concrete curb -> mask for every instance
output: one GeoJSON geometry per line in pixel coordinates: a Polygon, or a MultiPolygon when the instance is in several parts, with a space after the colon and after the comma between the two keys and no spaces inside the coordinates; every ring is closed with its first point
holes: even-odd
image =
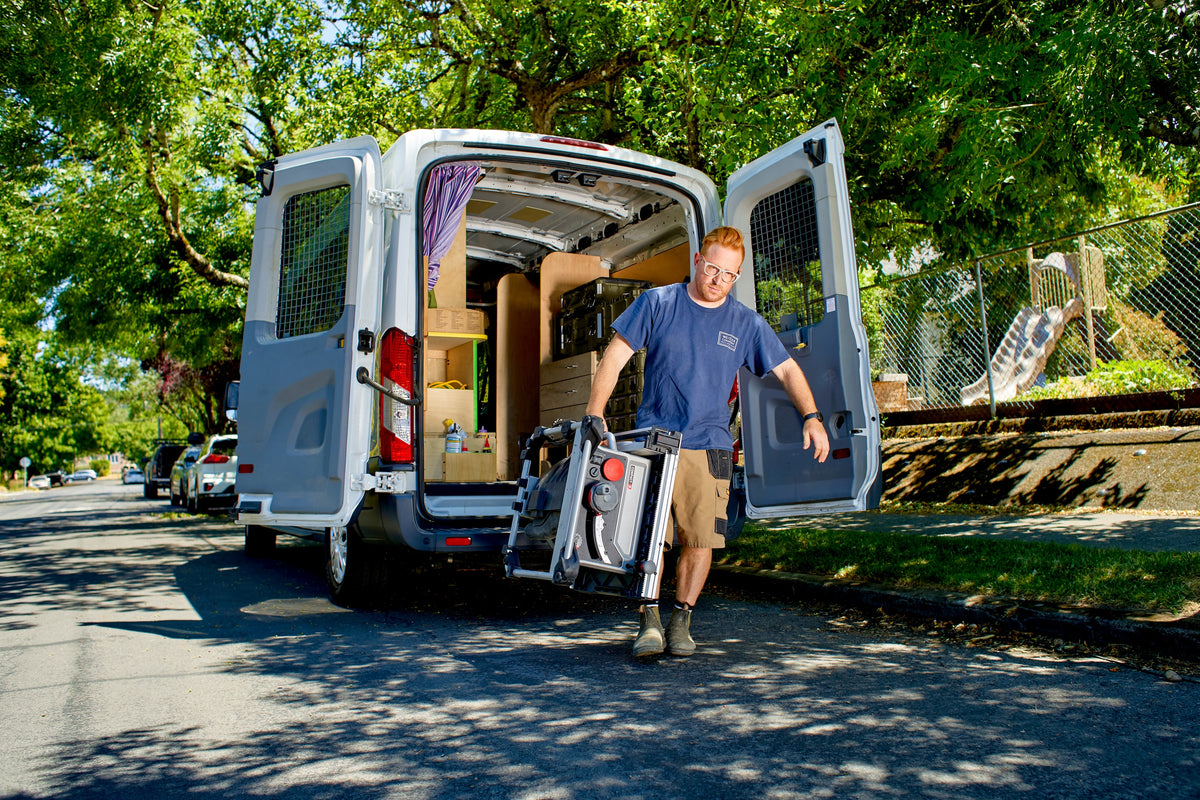
{"type": "Polygon", "coordinates": [[[810,600],[824,601],[867,610],[877,609],[934,619],[993,625],[1004,629],[1102,645],[1125,645],[1179,657],[1200,659],[1200,628],[1193,624],[1141,620],[1102,610],[1066,610],[1046,604],[1002,598],[989,598],[946,592],[903,592],[888,587],[833,580],[819,576],[714,564],[710,576],[723,584],[810,600]]]}

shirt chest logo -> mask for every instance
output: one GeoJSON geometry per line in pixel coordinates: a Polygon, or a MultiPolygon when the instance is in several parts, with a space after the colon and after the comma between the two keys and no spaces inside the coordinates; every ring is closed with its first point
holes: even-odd
{"type": "Polygon", "coordinates": [[[717,344],[736,352],[738,342],[738,338],[732,334],[725,332],[719,332],[717,339],[717,344]]]}

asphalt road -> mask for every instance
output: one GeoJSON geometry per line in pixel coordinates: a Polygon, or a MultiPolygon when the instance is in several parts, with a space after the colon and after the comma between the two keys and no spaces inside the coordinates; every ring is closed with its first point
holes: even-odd
{"type": "Polygon", "coordinates": [[[142,500],[140,488],[104,481],[0,500],[0,796],[18,798],[262,797],[317,798],[510,798],[518,799],[825,797],[1033,798],[1200,797],[1200,684],[1174,683],[1100,659],[1061,660],[1032,650],[991,651],[909,633],[864,629],[806,607],[717,598],[703,600],[694,627],[701,650],[692,659],[636,664],[627,653],[636,624],[623,605],[497,577],[498,569],[424,570],[403,584],[390,611],[350,612],[326,601],[318,547],[286,541],[275,558],[254,561],[241,554],[241,531],[221,521],[169,515],[167,502],[142,500]]]}

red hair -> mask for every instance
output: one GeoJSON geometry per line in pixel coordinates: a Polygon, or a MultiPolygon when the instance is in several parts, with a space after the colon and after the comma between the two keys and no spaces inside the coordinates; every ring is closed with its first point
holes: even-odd
{"type": "Polygon", "coordinates": [[[741,257],[744,258],[745,252],[743,237],[738,229],[728,226],[720,226],[707,233],[701,242],[699,250],[701,257],[705,255],[710,247],[714,245],[719,245],[726,248],[736,250],[740,253],[741,257]]]}

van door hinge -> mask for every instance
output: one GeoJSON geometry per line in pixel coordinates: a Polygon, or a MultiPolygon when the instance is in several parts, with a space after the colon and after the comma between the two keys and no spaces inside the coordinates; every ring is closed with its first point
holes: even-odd
{"type": "Polygon", "coordinates": [[[380,205],[392,211],[406,213],[411,211],[407,194],[399,190],[391,189],[384,190],[371,190],[368,194],[368,202],[374,205],[380,205]]]}
{"type": "Polygon", "coordinates": [[[375,337],[373,331],[365,328],[358,331],[358,342],[357,349],[364,354],[370,354],[375,348],[375,337]]]}
{"type": "Polygon", "coordinates": [[[402,480],[404,473],[385,473],[351,475],[350,485],[351,491],[374,491],[378,493],[399,493],[405,490],[402,480]]]}

